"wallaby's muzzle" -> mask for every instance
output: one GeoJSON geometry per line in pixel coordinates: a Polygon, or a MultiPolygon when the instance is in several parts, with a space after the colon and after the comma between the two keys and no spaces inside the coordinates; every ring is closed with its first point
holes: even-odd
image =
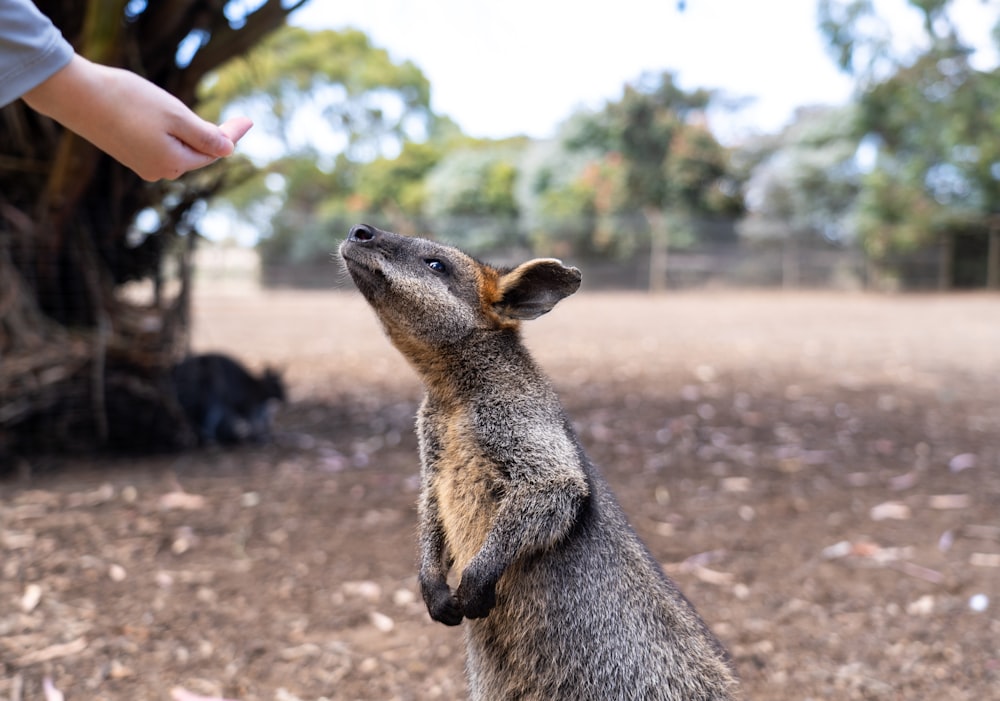
{"type": "Polygon", "coordinates": [[[353,242],[362,243],[368,242],[373,240],[377,237],[378,230],[366,224],[360,224],[353,227],[349,233],[348,239],[353,242]]]}
{"type": "Polygon", "coordinates": [[[371,300],[374,293],[385,284],[383,267],[377,247],[380,239],[384,237],[385,232],[366,224],[360,224],[353,227],[339,248],[339,252],[352,279],[364,295],[371,300]]]}

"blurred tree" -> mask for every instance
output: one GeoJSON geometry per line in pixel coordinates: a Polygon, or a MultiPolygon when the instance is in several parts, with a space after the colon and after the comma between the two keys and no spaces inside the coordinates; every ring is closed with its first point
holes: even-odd
{"type": "Polygon", "coordinates": [[[675,229],[682,222],[710,216],[736,216],[744,211],[739,185],[729,167],[729,153],[708,130],[705,112],[713,98],[712,92],[702,89],[687,92],[677,86],[672,74],[645,75],[635,84],[626,86],[621,100],[610,103],[583,126],[570,143],[570,147],[593,147],[620,155],[625,185],[617,191],[627,199],[619,208],[641,210],[649,228],[650,242],[650,291],[663,290],[666,285],[667,257],[671,235],[669,222],[673,219],[675,229]]]}
{"type": "Polygon", "coordinates": [[[431,86],[413,62],[394,63],[385,49],[373,46],[365,34],[354,29],[312,31],[287,25],[264,40],[238,60],[232,61],[203,86],[205,112],[211,119],[230,111],[248,114],[255,119],[255,139],[270,139],[272,152],[282,154],[309,152],[329,158],[341,152],[353,162],[369,161],[381,156],[398,154],[403,141],[427,137],[431,115],[429,104],[431,86]]]}
{"type": "Polygon", "coordinates": [[[820,0],[821,27],[841,66],[856,76],[860,89],[858,131],[877,150],[872,171],[864,178],[859,217],[859,237],[866,250],[884,274],[899,278],[901,271],[887,268],[893,257],[933,245],[942,246],[939,286],[950,287],[958,275],[1000,288],[1000,69],[978,70],[969,62],[974,50],[963,42],[952,17],[952,0],[910,0],[909,4],[921,17],[925,43],[916,59],[892,46],[887,33],[874,33],[871,28],[879,25],[871,2],[820,0]],[[989,242],[980,261],[956,261],[952,251],[958,238],[970,236],[989,242]],[[978,274],[968,267],[980,267],[978,274]]]}
{"type": "Polygon", "coordinates": [[[399,155],[394,158],[384,156],[359,167],[353,194],[355,200],[351,209],[377,213],[386,220],[393,229],[399,231],[418,231],[426,228],[424,215],[427,205],[427,177],[446,154],[473,142],[462,134],[460,128],[447,117],[432,116],[430,138],[421,142],[409,141],[405,142],[399,155]]]}
{"type": "Polygon", "coordinates": [[[479,253],[502,247],[523,243],[518,222],[519,212],[515,191],[519,170],[519,159],[529,141],[520,137],[499,141],[467,141],[465,145],[451,149],[427,175],[425,186],[425,213],[433,232],[471,251],[479,253]]]}
{"type": "MultiPolygon", "coordinates": [[[[135,401],[162,402],[162,390],[154,380],[172,362],[178,342],[183,343],[186,319],[182,297],[168,307],[158,295],[151,307],[138,308],[115,293],[127,280],[159,280],[166,253],[180,236],[193,241],[194,217],[203,199],[218,191],[228,177],[240,174],[238,159],[197,171],[176,182],[147,183],[93,146],[17,101],[0,110],[0,296],[0,357],[0,453],[6,429],[41,413],[63,411],[62,418],[49,424],[45,442],[52,447],[76,438],[84,445],[142,439],[135,423],[150,414],[134,411],[135,401]]],[[[82,2],[39,0],[38,4],[84,57],[133,70],[193,106],[199,101],[195,90],[202,78],[268,35],[303,1],[266,0],[254,3],[189,0],[152,3],[105,0],[82,2]]]]}
{"type": "Polygon", "coordinates": [[[435,144],[427,142],[407,142],[398,156],[394,158],[381,157],[359,168],[354,194],[359,200],[354,208],[366,211],[377,211],[385,213],[393,222],[393,230],[405,230],[417,228],[425,203],[425,177],[441,159],[441,149],[435,144]]]}
{"type": "Polygon", "coordinates": [[[520,174],[515,190],[523,228],[537,253],[556,256],[595,257],[617,257],[633,253],[634,238],[615,235],[620,226],[618,207],[626,200],[619,191],[624,185],[621,158],[618,154],[602,151],[595,147],[568,147],[581,124],[593,117],[581,112],[562,125],[554,139],[530,143],[521,160],[520,174]]]}
{"type": "Polygon", "coordinates": [[[792,122],[777,135],[763,137],[741,147],[739,157],[747,160],[753,169],[746,188],[750,214],[739,224],[740,234],[751,240],[778,239],[784,251],[783,285],[793,287],[798,284],[797,254],[800,244],[832,243],[844,244],[853,238],[855,213],[862,175],[856,155],[859,147],[856,124],[856,110],[853,106],[800,108],[792,122]]]}
{"type": "Polygon", "coordinates": [[[367,35],[355,30],[313,32],[286,26],[220,72],[204,88],[213,99],[205,104],[208,115],[220,117],[231,112],[248,113],[257,124],[246,147],[260,167],[254,182],[242,190],[228,193],[233,205],[251,203],[251,193],[265,194],[265,208],[245,209],[244,223],[258,229],[265,265],[326,259],[340,237],[359,216],[401,222],[416,216],[422,201],[421,179],[440,157],[441,147],[456,130],[448,120],[437,118],[429,108],[430,86],[424,75],[410,62],[393,63],[386,50],[372,45],[367,35]]]}

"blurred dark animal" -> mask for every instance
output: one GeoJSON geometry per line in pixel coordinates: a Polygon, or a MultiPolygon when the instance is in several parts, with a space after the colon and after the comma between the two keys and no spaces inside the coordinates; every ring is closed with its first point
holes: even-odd
{"type": "Polygon", "coordinates": [[[285,401],[285,388],[280,374],[267,367],[259,377],[255,376],[236,360],[226,355],[214,353],[190,356],[173,367],[172,376],[179,402],[200,443],[207,445],[218,443],[231,445],[246,442],[265,442],[270,438],[273,407],[275,403],[285,401]]]}
{"type": "Polygon", "coordinates": [[[427,392],[416,421],[422,460],[420,588],[431,618],[450,626],[466,622],[470,698],[480,701],[629,701],[724,701],[737,697],[736,683],[724,649],[634,532],[604,479],[589,460],[549,381],[531,358],[520,337],[520,323],[543,315],[580,286],[580,271],[551,258],[532,260],[513,268],[497,268],[479,262],[450,246],[358,225],[339,249],[352,278],[378,316],[390,339],[420,374],[427,392]],[[448,583],[450,570],[456,572],[457,588],[448,583]]]}

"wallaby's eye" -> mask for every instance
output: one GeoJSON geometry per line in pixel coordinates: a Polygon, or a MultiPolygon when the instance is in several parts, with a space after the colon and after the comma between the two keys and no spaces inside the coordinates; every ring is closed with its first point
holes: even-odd
{"type": "Polygon", "coordinates": [[[447,272],[447,267],[440,259],[430,258],[425,260],[425,264],[433,271],[440,274],[443,274],[447,272]]]}

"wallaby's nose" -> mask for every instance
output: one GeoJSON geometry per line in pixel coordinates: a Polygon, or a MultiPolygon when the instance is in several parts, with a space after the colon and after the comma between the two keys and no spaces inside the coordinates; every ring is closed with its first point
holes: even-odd
{"type": "Polygon", "coordinates": [[[353,227],[350,231],[349,236],[349,240],[356,242],[363,243],[373,241],[376,237],[376,229],[366,224],[360,224],[353,227]]]}

